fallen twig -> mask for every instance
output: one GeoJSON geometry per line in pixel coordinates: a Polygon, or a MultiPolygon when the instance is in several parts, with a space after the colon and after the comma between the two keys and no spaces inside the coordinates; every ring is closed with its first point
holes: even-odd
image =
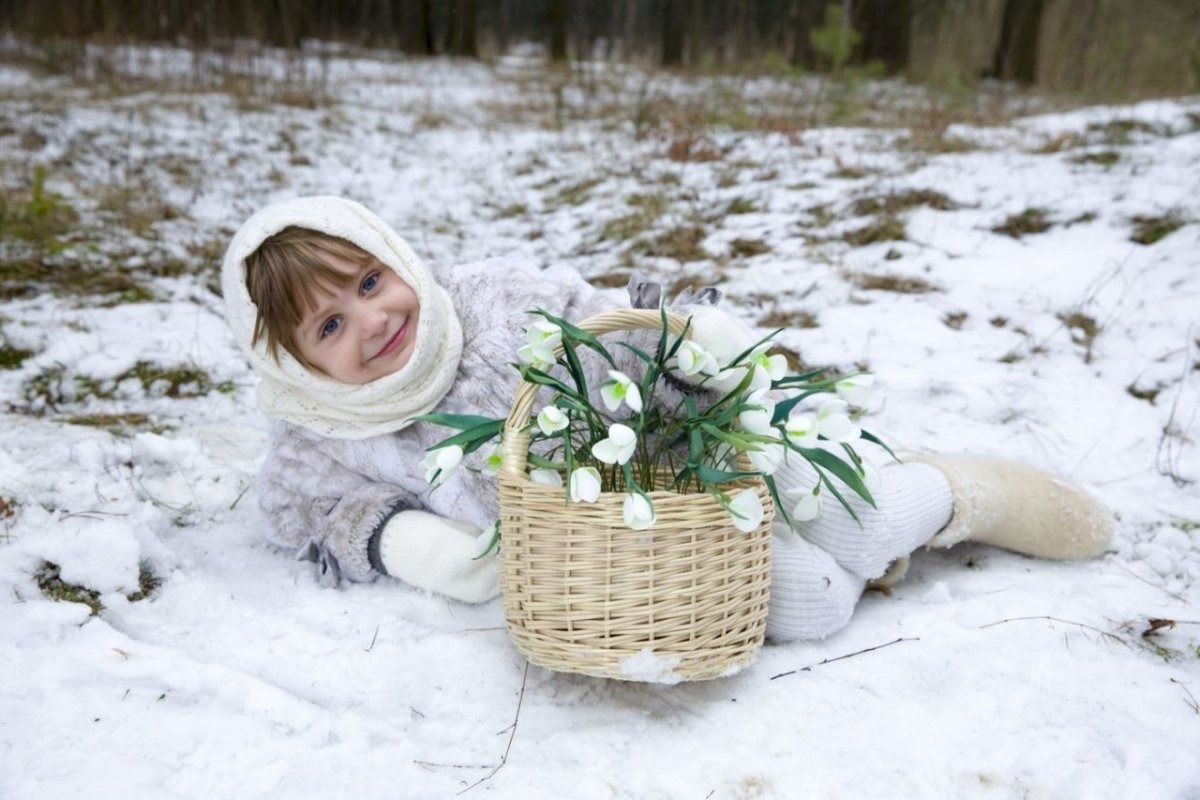
{"type": "Polygon", "coordinates": [[[510,726],[510,735],[504,752],[499,763],[489,773],[459,792],[459,796],[489,780],[502,768],[506,765],[507,761],[516,732],[525,692],[530,663],[526,662],[523,678],[513,722],[510,726]]]}
{"type": "Polygon", "coordinates": [[[1188,699],[1184,701],[1195,713],[1200,714],[1200,704],[1193,695],[1184,683],[1173,678],[1169,678],[1170,681],[1180,686],[1187,695],[1188,699]]]}
{"type": "Polygon", "coordinates": [[[1039,615],[1035,616],[1029,616],[1009,618],[983,625],[979,629],[984,629],[1016,621],[1043,620],[1076,626],[1098,634],[1103,638],[1113,640],[1128,647],[1129,643],[1114,633],[1096,628],[1087,624],[1046,615],[1039,615]]]}
{"type": "Polygon", "coordinates": [[[810,665],[771,676],[771,680],[795,674],[799,672],[810,671],[815,667],[824,665],[888,647],[902,642],[919,641],[918,637],[903,638],[903,637],[887,643],[875,646],[832,658],[826,659],[816,664],[810,665]]]}
{"type": "Polygon", "coordinates": [[[377,625],[374,632],[372,640],[369,646],[365,650],[364,652],[371,652],[376,643],[379,630],[379,626],[377,625]]]}

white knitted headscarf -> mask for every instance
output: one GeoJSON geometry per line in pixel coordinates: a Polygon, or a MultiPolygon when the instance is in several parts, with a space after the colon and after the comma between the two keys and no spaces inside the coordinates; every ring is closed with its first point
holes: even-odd
{"type": "Polygon", "coordinates": [[[264,208],[248,219],[234,236],[223,262],[222,285],[228,321],[239,344],[245,349],[261,378],[257,402],[267,415],[300,425],[329,438],[356,439],[397,431],[410,425],[414,417],[431,411],[448,392],[454,380],[462,349],[462,330],[449,296],[402,238],[394,230],[361,204],[331,195],[291,199],[264,208]],[[250,297],[246,282],[246,258],[271,236],[290,226],[304,227],[347,240],[378,258],[412,287],[421,306],[414,348],[408,362],[398,371],[362,385],[342,383],[308,369],[284,350],[278,362],[268,354],[264,340],[252,345],[257,310],[250,297]]]}

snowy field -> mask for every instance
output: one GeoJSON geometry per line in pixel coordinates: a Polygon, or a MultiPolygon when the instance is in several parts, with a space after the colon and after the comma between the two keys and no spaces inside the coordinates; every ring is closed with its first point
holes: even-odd
{"type": "Polygon", "coordinates": [[[554,76],[516,58],[492,65],[337,56],[315,63],[261,62],[251,80],[204,87],[207,66],[181,52],[129,52],[92,81],[0,65],[0,159],[5,191],[0,350],[0,798],[260,798],[836,798],[1200,798],[1200,98],[1054,111],[996,89],[956,106],[894,82],[839,88],[806,81],[676,78],[597,68],[554,76]],[[347,195],[373,208],[430,261],[459,262],[500,255],[573,265],[597,284],[622,285],[633,267],[672,285],[722,283],[732,308],[780,338],[807,365],[874,371],[887,389],[865,424],[895,445],[1022,457],[1083,483],[1120,517],[1115,551],[1092,563],[1045,563],[973,545],[920,554],[892,596],[866,595],[848,629],[822,642],[766,647],[754,667],[719,682],[672,686],[628,684],[527,669],[504,634],[499,601],[468,608],[389,581],[323,590],[305,565],[261,542],[254,484],[266,427],[253,402],[253,375],[227,332],[213,282],[224,245],[240,221],[268,201],[311,192],[347,195]],[[803,110],[833,95],[847,124],[805,126],[803,110]]]}

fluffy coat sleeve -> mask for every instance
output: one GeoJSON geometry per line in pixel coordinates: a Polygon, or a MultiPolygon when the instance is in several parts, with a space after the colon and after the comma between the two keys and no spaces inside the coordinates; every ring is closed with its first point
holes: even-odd
{"type": "Polygon", "coordinates": [[[381,571],[372,562],[369,551],[371,536],[398,511],[417,506],[417,499],[398,485],[374,480],[347,467],[323,451],[317,443],[289,424],[276,422],[271,427],[268,455],[260,471],[259,488],[259,505],[267,521],[266,537],[280,546],[299,550],[311,542],[321,545],[337,558],[344,577],[356,581],[369,580],[381,571]]]}

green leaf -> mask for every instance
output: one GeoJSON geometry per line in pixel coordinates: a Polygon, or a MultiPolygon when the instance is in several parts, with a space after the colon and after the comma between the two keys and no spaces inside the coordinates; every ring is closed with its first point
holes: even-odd
{"type": "Polygon", "coordinates": [[[798,385],[804,385],[814,382],[811,380],[827,371],[823,368],[811,370],[797,375],[786,375],[774,383],[775,388],[787,388],[798,385]]]}
{"type": "Polygon", "coordinates": [[[562,329],[564,337],[568,337],[596,351],[609,363],[615,367],[616,365],[611,355],[601,342],[592,334],[568,322],[541,309],[532,309],[529,313],[542,316],[548,321],[558,326],[562,329]]]}
{"type": "Polygon", "coordinates": [[[481,446],[499,435],[503,428],[505,420],[492,420],[468,429],[441,441],[428,448],[426,452],[444,447],[455,445],[463,447],[465,454],[475,451],[481,446]]]}
{"type": "Polygon", "coordinates": [[[852,517],[862,527],[861,521],[851,505],[845,499],[824,471],[818,469],[818,473],[820,477],[822,485],[836,498],[852,517]]]}
{"type": "Polygon", "coordinates": [[[731,365],[740,364],[744,358],[754,351],[754,349],[767,342],[784,330],[784,328],[777,328],[777,329],[761,338],[749,347],[740,353],[731,363],[731,365]]]}
{"type": "Polygon", "coordinates": [[[588,387],[586,378],[586,374],[576,352],[573,344],[567,339],[563,339],[564,354],[568,368],[577,387],[580,395],[586,397],[588,394],[588,387]]]}
{"type": "Polygon", "coordinates": [[[807,459],[812,463],[820,466],[832,473],[840,480],[873,507],[875,503],[869,491],[856,471],[837,456],[823,449],[807,448],[796,448],[807,459]]]}
{"type": "Polygon", "coordinates": [[[541,370],[526,364],[520,364],[518,368],[524,380],[531,383],[548,386],[558,390],[566,396],[587,404],[586,398],[582,397],[577,390],[541,370]]]}
{"type": "Polygon", "coordinates": [[[899,457],[881,440],[864,429],[861,433],[862,438],[875,444],[881,447],[896,461],[900,461],[899,457]]]}
{"type": "Polygon", "coordinates": [[[497,521],[493,527],[493,534],[487,546],[479,555],[475,556],[472,560],[478,560],[493,553],[500,541],[501,535],[499,522],[497,521]]]}
{"type": "Polygon", "coordinates": [[[760,476],[759,472],[737,471],[731,471],[721,470],[703,465],[699,465],[694,468],[695,473],[700,480],[706,483],[715,484],[725,483],[746,478],[755,478],[760,476]]]}
{"type": "Polygon", "coordinates": [[[710,435],[733,446],[739,450],[758,450],[757,445],[749,439],[739,435],[724,431],[709,423],[702,423],[701,428],[710,435]]]}
{"type": "Polygon", "coordinates": [[[762,478],[768,489],[771,498],[775,506],[776,513],[780,516],[790,529],[794,530],[795,526],[782,501],[778,491],[777,483],[772,475],[763,475],[762,478]]]}
{"type": "Polygon", "coordinates": [[[432,413],[415,417],[416,420],[461,430],[465,430],[493,422],[503,422],[503,420],[495,420],[491,418],[478,415],[439,413],[432,413]]]}

